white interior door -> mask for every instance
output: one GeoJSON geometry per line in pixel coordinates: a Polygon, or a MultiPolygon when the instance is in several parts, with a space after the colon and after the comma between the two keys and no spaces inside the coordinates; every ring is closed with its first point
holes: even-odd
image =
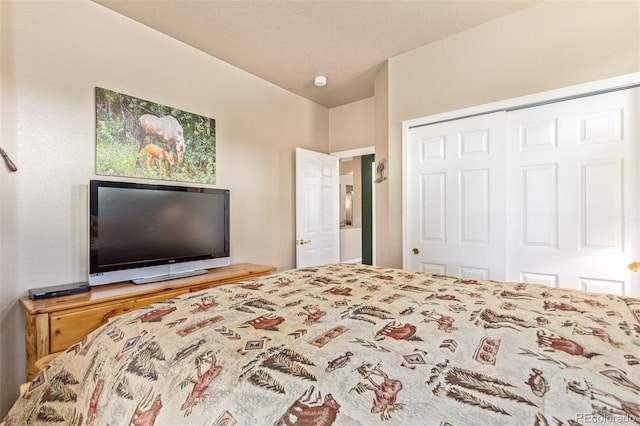
{"type": "Polygon", "coordinates": [[[415,127],[409,130],[409,142],[405,147],[405,237],[404,267],[411,270],[481,279],[505,279],[505,160],[504,156],[505,112],[490,114],[431,125],[415,127]]]}
{"type": "Polygon", "coordinates": [[[296,267],[314,266],[323,264],[339,262],[340,257],[339,210],[339,162],[338,157],[296,147],[296,267]]]}
{"type": "Polygon", "coordinates": [[[542,283],[550,286],[626,295],[634,294],[633,280],[637,279],[626,266],[636,259],[637,218],[636,205],[638,197],[636,151],[640,140],[637,127],[640,88],[597,95],[513,111],[508,114],[509,165],[510,199],[509,243],[508,280],[542,283]]]}

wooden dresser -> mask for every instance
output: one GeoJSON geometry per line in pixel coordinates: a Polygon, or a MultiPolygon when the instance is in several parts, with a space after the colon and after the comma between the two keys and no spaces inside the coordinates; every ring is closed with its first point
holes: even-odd
{"type": "Polygon", "coordinates": [[[184,278],[139,285],[128,282],[110,284],[93,287],[89,292],[76,295],[37,300],[26,297],[19,299],[26,315],[26,352],[27,380],[31,381],[37,373],[34,363],[39,359],[47,355],[63,351],[112,318],[147,305],[184,294],[222,285],[234,283],[270,274],[275,271],[276,267],[245,263],[210,270],[207,274],[184,278]]]}

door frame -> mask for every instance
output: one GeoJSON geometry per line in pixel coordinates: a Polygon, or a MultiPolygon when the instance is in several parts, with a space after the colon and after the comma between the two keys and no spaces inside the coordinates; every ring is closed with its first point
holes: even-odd
{"type": "MultiPolygon", "coordinates": [[[[571,98],[589,96],[607,91],[622,90],[640,85],[640,72],[625,75],[567,87],[499,101],[491,103],[445,112],[408,120],[402,121],[403,149],[407,141],[407,131],[411,128],[464,118],[504,110],[509,110],[525,108],[545,103],[567,100],[571,98]]],[[[405,160],[403,156],[403,165],[405,160]]]]}
{"type": "MultiPolygon", "coordinates": [[[[330,155],[336,156],[339,160],[344,158],[359,157],[372,154],[375,155],[375,146],[370,146],[366,147],[348,150],[331,152],[330,155]]],[[[372,229],[371,236],[372,258],[372,264],[376,265],[376,243],[375,200],[375,192],[373,184],[371,187],[371,199],[372,203],[371,218],[372,229]]],[[[375,161],[373,166],[375,169],[375,161]]]]}

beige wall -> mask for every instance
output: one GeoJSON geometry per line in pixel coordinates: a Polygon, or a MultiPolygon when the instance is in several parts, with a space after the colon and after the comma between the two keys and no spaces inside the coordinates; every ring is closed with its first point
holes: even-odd
{"type": "MultiPolygon", "coordinates": [[[[374,147],[375,143],[375,98],[369,98],[330,109],[329,114],[329,152],[335,152],[346,151],[363,148],[374,147]]],[[[361,157],[353,157],[352,161],[340,161],[340,175],[354,171],[354,189],[356,196],[356,204],[354,208],[354,226],[360,227],[362,222],[361,207],[362,196],[361,171],[361,157]]]]}
{"type": "Polygon", "coordinates": [[[376,131],[385,132],[384,123],[377,122],[388,112],[388,134],[376,134],[376,158],[388,157],[389,181],[377,186],[378,264],[389,266],[401,266],[402,220],[401,197],[401,129],[402,121],[596,80],[640,71],[640,1],[601,1],[597,2],[575,1],[554,1],[543,3],[388,60],[388,69],[381,70],[376,87],[376,131]]]}
{"type": "Polygon", "coordinates": [[[1,109],[0,144],[16,161],[20,171],[10,174],[0,165],[0,294],[0,419],[17,397],[18,384],[25,380],[23,317],[16,301],[30,288],[87,280],[86,186],[94,176],[94,87],[99,86],[217,119],[218,187],[231,189],[232,261],[270,264],[282,269],[294,267],[294,148],[298,146],[328,152],[328,110],[89,1],[0,2],[1,29],[1,109]]]}
{"type": "Polygon", "coordinates": [[[374,146],[375,102],[374,97],[330,109],[329,112],[329,152],[336,152],[374,146]]]}
{"type": "MultiPolygon", "coordinates": [[[[390,146],[389,131],[389,83],[388,62],[386,62],[377,75],[374,83],[375,103],[374,111],[375,123],[375,142],[376,162],[384,159],[387,169],[386,174],[388,178],[382,182],[374,185],[375,197],[375,218],[374,265],[387,266],[397,264],[397,256],[402,256],[398,248],[394,253],[394,248],[390,246],[396,239],[388,233],[396,228],[391,219],[391,215],[399,215],[400,211],[394,206],[390,205],[393,199],[397,199],[390,191],[390,182],[396,182],[397,178],[389,179],[389,150],[390,146]]],[[[392,167],[391,170],[397,174],[399,167],[392,167]]]]}

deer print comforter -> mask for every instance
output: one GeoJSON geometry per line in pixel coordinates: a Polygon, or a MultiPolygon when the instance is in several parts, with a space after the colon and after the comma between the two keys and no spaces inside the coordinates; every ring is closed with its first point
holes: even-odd
{"type": "Polygon", "coordinates": [[[53,361],[32,383],[5,418],[3,424],[130,425],[373,425],[468,425],[472,424],[569,425],[599,422],[640,424],[640,299],[554,289],[539,285],[469,280],[360,265],[340,264],[281,272],[261,279],[185,295],[124,315],[91,334],[53,361]]]}

